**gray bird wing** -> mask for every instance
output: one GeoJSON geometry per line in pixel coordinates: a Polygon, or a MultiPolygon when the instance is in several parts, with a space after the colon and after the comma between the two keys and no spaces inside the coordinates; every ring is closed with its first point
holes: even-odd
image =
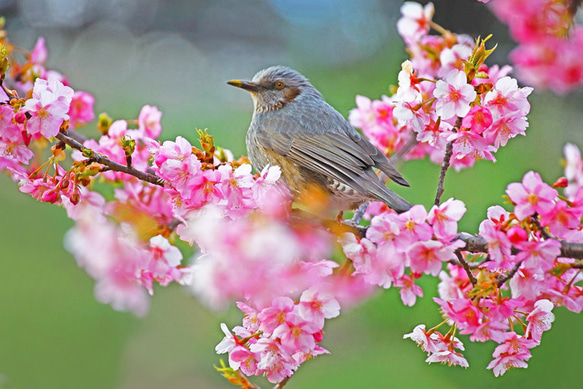
{"type": "Polygon", "coordinates": [[[396,210],[405,210],[411,207],[408,203],[382,184],[371,167],[377,167],[391,178],[402,185],[409,185],[396,170],[388,159],[373,145],[357,133],[340,114],[334,111],[325,110],[317,116],[309,115],[293,116],[284,114],[272,115],[265,115],[256,125],[257,139],[261,146],[292,160],[300,165],[316,172],[335,179],[351,187],[355,190],[363,194],[367,193],[393,205],[396,210]],[[330,124],[335,124],[338,128],[330,129],[330,124]]]}

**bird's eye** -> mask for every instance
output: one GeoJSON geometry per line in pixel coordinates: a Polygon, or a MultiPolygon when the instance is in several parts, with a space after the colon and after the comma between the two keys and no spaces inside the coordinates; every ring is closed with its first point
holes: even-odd
{"type": "Polygon", "coordinates": [[[279,81],[275,83],[275,88],[278,89],[283,89],[285,85],[284,84],[283,82],[279,81]]]}

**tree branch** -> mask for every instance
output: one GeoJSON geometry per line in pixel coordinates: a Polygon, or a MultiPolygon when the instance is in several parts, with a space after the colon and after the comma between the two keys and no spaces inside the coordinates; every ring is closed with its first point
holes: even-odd
{"type": "Polygon", "coordinates": [[[284,387],[287,383],[289,381],[290,377],[286,377],[273,388],[275,389],[280,389],[284,387]]]}
{"type": "Polygon", "coordinates": [[[469,265],[465,260],[462,255],[460,251],[456,251],[456,256],[461,265],[464,269],[465,270],[472,285],[476,285],[477,281],[477,280],[473,274],[471,269],[469,265]]]}
{"type": "MultiPolygon", "coordinates": [[[[441,197],[444,191],[444,182],[446,173],[450,165],[452,153],[453,143],[455,141],[451,140],[446,146],[444,157],[441,167],[439,180],[435,199],[434,204],[439,207],[441,201],[441,197]]],[[[458,117],[454,126],[451,132],[456,132],[460,129],[462,121],[462,117],[458,117]]]]}
{"type": "MultiPolygon", "coordinates": [[[[110,170],[121,172],[131,175],[141,180],[160,186],[164,186],[165,181],[153,174],[143,172],[134,168],[122,165],[107,158],[99,153],[93,152],[91,159],[98,163],[106,166],[110,170]]],[[[75,140],[69,131],[57,133],[56,138],[73,148],[82,152],[89,150],[80,143],[79,141],[75,140]]]]}
{"type": "MultiPolygon", "coordinates": [[[[486,240],[483,237],[474,235],[464,232],[463,232],[458,235],[458,239],[462,240],[467,245],[457,251],[464,251],[474,253],[488,253],[486,240]]],[[[558,240],[561,245],[560,257],[579,259],[583,259],[583,243],[562,241],[558,240]]],[[[368,226],[352,225],[349,220],[348,223],[342,223],[343,226],[360,238],[365,238],[368,226]]],[[[328,223],[324,223],[325,226],[335,223],[333,220],[328,223]]],[[[519,250],[513,248],[513,253],[519,252],[519,250]]]]}
{"type": "Polygon", "coordinates": [[[497,279],[497,283],[498,287],[501,287],[504,283],[512,278],[516,273],[519,269],[522,264],[522,261],[519,261],[507,274],[503,276],[499,276],[497,279]]]}
{"type": "Polygon", "coordinates": [[[399,163],[403,157],[418,143],[417,139],[415,134],[415,136],[411,137],[407,143],[397,152],[393,154],[390,158],[390,161],[394,164],[399,163]]]}

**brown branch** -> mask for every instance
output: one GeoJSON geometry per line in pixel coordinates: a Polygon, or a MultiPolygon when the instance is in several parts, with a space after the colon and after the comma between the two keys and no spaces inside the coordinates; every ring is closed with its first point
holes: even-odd
{"type": "MultiPolygon", "coordinates": [[[[164,187],[165,181],[153,174],[143,172],[134,168],[122,165],[109,159],[101,154],[92,151],[93,155],[90,159],[98,163],[106,166],[110,170],[121,172],[131,175],[141,180],[164,187]]],[[[75,140],[69,131],[57,133],[56,138],[62,141],[71,147],[82,152],[90,150],[83,146],[79,141],[75,140]]]]}
{"type": "Polygon", "coordinates": [[[70,130],[65,133],[66,135],[67,136],[73,139],[82,144],[83,143],[88,139],[77,131],[70,131],[70,130]]]}
{"type": "Polygon", "coordinates": [[[456,256],[461,265],[464,269],[465,270],[472,285],[476,285],[477,281],[477,280],[473,274],[469,265],[465,260],[462,255],[460,251],[456,251],[456,256]]]}
{"type": "Polygon", "coordinates": [[[394,164],[398,163],[414,146],[418,144],[418,142],[415,133],[415,135],[411,137],[407,143],[397,152],[393,154],[390,158],[390,161],[394,164]]]}
{"type": "MultiPolygon", "coordinates": [[[[466,246],[459,250],[466,251],[473,253],[487,253],[487,244],[484,238],[466,233],[461,233],[457,237],[466,243],[466,246]]],[[[558,240],[561,245],[561,251],[559,256],[561,257],[577,259],[583,259],[583,243],[575,242],[570,242],[558,240]]],[[[513,253],[519,252],[519,249],[513,248],[513,253]]]]}
{"type": "Polygon", "coordinates": [[[444,191],[444,182],[446,173],[449,167],[452,154],[452,149],[453,141],[450,141],[446,146],[445,154],[444,155],[444,159],[441,166],[439,179],[434,204],[437,206],[439,206],[441,202],[441,197],[444,191]]]}
{"type": "Polygon", "coordinates": [[[273,388],[275,389],[280,389],[284,387],[287,383],[291,377],[286,377],[273,388]]]}
{"type": "MultiPolygon", "coordinates": [[[[463,232],[458,235],[458,239],[462,240],[467,245],[457,251],[464,251],[472,253],[488,253],[486,240],[482,237],[463,232]]],[[[579,259],[583,259],[583,243],[562,241],[558,240],[561,245],[560,257],[579,259]]],[[[368,226],[352,225],[349,220],[348,222],[343,222],[342,225],[360,238],[365,237],[368,226]]],[[[327,223],[323,224],[328,227],[337,222],[331,220],[327,223]]],[[[513,253],[518,253],[519,249],[513,248],[513,253]]]]}
{"type": "MultiPolygon", "coordinates": [[[[450,165],[452,155],[453,143],[455,141],[450,141],[446,146],[444,157],[441,167],[439,180],[434,203],[437,206],[439,206],[441,201],[441,197],[444,191],[444,182],[446,173],[450,165]]],[[[462,118],[458,117],[452,131],[457,132],[461,126],[462,118]]]]}
{"type": "Polygon", "coordinates": [[[497,283],[498,287],[501,287],[504,283],[512,278],[516,273],[519,269],[522,264],[522,261],[519,261],[506,275],[497,277],[497,283]]]}

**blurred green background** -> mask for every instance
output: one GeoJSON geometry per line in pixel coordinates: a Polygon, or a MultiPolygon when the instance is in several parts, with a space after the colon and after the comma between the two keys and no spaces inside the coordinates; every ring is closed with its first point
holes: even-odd
{"type": "MultiPolygon", "coordinates": [[[[183,135],[195,143],[195,128],[208,128],[220,146],[232,149],[236,155],[244,154],[244,135],[251,117],[251,102],[248,94],[225,85],[225,80],[251,77],[258,69],[275,64],[292,65],[310,78],[331,104],[346,116],[353,106],[356,93],[375,98],[387,93],[406,55],[394,27],[401,1],[305,0],[221,1],[79,0],[0,0],[0,13],[6,16],[10,40],[29,50],[39,35],[46,37],[49,53],[48,67],[63,71],[75,89],[90,91],[96,98],[96,112],[106,111],[114,118],[134,119],[143,104],[157,105],[163,112],[164,140],[183,135]]],[[[121,388],[227,388],[231,386],[212,369],[219,361],[213,347],[222,339],[219,322],[235,325],[241,321],[237,311],[210,312],[180,287],[157,288],[150,313],[142,320],[97,302],[93,296],[93,282],[63,248],[63,235],[72,225],[61,208],[38,202],[20,192],[5,175],[0,180],[0,388],[121,388]]],[[[396,290],[385,291],[360,306],[346,309],[341,317],[327,323],[323,345],[333,353],[304,364],[287,386],[291,388],[441,388],[578,387],[582,357],[581,318],[563,309],[556,309],[556,322],[533,353],[528,369],[515,369],[496,379],[486,368],[495,344],[472,344],[464,336],[469,369],[425,364],[425,354],[402,336],[419,323],[436,324],[441,320],[431,298],[436,292],[436,280],[427,279],[422,282],[426,296],[412,308],[403,307],[396,290]]],[[[507,183],[519,180],[527,170],[538,170],[548,183],[561,176],[562,147],[567,140],[583,146],[581,93],[560,97],[538,92],[530,98],[532,105],[528,135],[513,140],[496,154],[498,162],[478,162],[474,169],[447,173],[445,199],[454,196],[464,201],[469,209],[461,224],[466,231],[475,232],[489,205],[500,204],[507,183]]],[[[453,31],[485,36],[492,32],[499,45],[492,62],[503,64],[512,43],[502,27],[478,1],[436,1],[436,21],[453,31]]],[[[426,161],[412,161],[401,167],[412,188],[399,191],[412,202],[431,205],[439,169],[426,161]]],[[[96,134],[92,127],[80,130],[88,135],[96,134]]]]}

